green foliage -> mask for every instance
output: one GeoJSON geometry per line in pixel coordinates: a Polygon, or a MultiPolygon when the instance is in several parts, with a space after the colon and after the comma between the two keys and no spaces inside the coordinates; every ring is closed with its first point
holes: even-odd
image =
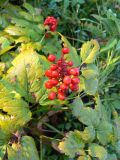
{"type": "MultiPolygon", "coordinates": [[[[46,0],[44,1],[31,1],[31,3],[23,3],[22,7],[13,5],[5,1],[0,1],[0,11],[1,15],[0,20],[0,160],[4,159],[9,160],[37,160],[41,159],[52,160],[97,160],[116,160],[120,159],[120,104],[119,92],[120,86],[119,74],[120,70],[120,57],[119,53],[120,49],[120,43],[119,39],[120,29],[119,1],[115,0],[99,1],[94,0],[92,1],[79,0],[75,1],[65,0],[54,0],[50,1],[46,0]],[[61,54],[61,50],[63,46],[70,48],[70,54],[66,55],[67,60],[73,60],[75,67],[80,67],[80,82],[79,87],[80,89],[78,93],[69,93],[67,100],[62,102],[58,100],[51,101],[47,98],[48,94],[44,86],[46,79],[44,75],[45,70],[49,68],[50,64],[45,57],[50,53],[54,53],[58,59],[61,54]],[[59,26],[58,27],[58,32],[52,32],[48,31],[50,37],[46,38],[45,34],[48,29],[44,24],[44,19],[49,15],[54,15],[58,17],[59,26]],[[43,140],[40,134],[47,135],[43,140]],[[59,154],[57,152],[66,154],[65,155],[59,154]],[[53,148],[58,151],[53,152],[53,148]],[[70,39],[70,42],[66,39],[70,39]],[[65,35],[64,37],[61,32],[65,35]]],[[[21,2],[11,0],[10,2],[17,4],[21,2]]]]}

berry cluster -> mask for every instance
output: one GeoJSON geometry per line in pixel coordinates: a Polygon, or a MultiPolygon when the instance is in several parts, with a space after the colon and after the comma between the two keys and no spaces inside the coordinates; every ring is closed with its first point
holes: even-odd
{"type": "Polygon", "coordinates": [[[56,97],[60,100],[65,100],[66,97],[69,90],[72,90],[70,91],[74,92],[78,91],[79,87],[79,81],[80,83],[79,74],[79,68],[77,68],[73,67],[73,62],[71,61],[66,62],[64,55],[69,53],[69,48],[65,47],[63,48],[62,49],[62,53],[61,58],[57,60],[55,55],[54,54],[50,54],[48,57],[48,59],[50,62],[54,62],[50,67],[45,73],[45,76],[49,78],[50,79],[46,81],[45,86],[48,89],[52,89],[54,87],[56,88],[56,92],[52,91],[51,90],[48,96],[48,97],[50,100],[54,100],[56,97]]]}
{"type": "Polygon", "coordinates": [[[51,32],[52,30],[52,32],[56,31],[56,30],[58,23],[57,19],[53,18],[55,17],[49,16],[45,19],[44,24],[45,26],[48,25],[51,32]]]}

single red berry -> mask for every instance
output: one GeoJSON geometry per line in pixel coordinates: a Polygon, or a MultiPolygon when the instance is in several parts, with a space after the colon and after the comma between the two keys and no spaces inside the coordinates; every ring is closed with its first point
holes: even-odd
{"type": "Polygon", "coordinates": [[[60,93],[62,93],[64,91],[60,88],[58,88],[57,92],[60,93]]]}
{"type": "Polygon", "coordinates": [[[58,99],[61,100],[65,100],[65,96],[64,93],[58,93],[58,99]]]}
{"type": "Polygon", "coordinates": [[[48,81],[45,83],[45,87],[48,89],[51,89],[53,87],[50,81],[48,81]]]}
{"type": "Polygon", "coordinates": [[[78,91],[79,87],[78,84],[72,84],[71,82],[70,87],[70,89],[73,91],[78,91]]]}
{"type": "Polygon", "coordinates": [[[58,27],[55,25],[51,25],[50,29],[53,33],[56,29],[58,27]]]}
{"type": "Polygon", "coordinates": [[[71,83],[71,79],[70,76],[65,76],[63,80],[64,84],[69,85],[71,83]]]}
{"type": "Polygon", "coordinates": [[[61,65],[62,61],[60,58],[57,62],[58,65],[61,65]]]}
{"type": "Polygon", "coordinates": [[[53,54],[51,54],[48,56],[48,60],[51,62],[55,62],[56,58],[57,57],[53,54]]]}
{"type": "Polygon", "coordinates": [[[52,91],[52,92],[49,93],[48,97],[50,100],[54,100],[56,97],[56,93],[52,91]]]}
{"type": "Polygon", "coordinates": [[[67,74],[70,75],[70,70],[72,69],[68,68],[67,69],[67,74]]]}
{"type": "Polygon", "coordinates": [[[53,78],[58,78],[59,76],[58,72],[56,71],[52,71],[52,75],[51,73],[52,77],[53,78]]]}
{"type": "Polygon", "coordinates": [[[45,75],[46,76],[49,78],[51,77],[52,71],[50,70],[46,70],[45,75]]]}
{"type": "Polygon", "coordinates": [[[68,49],[70,48],[65,47],[63,48],[62,49],[62,53],[64,54],[68,54],[70,50],[68,49]]]}
{"type": "Polygon", "coordinates": [[[56,79],[52,79],[50,80],[53,86],[56,86],[57,85],[59,81],[56,79]]]}
{"type": "Polygon", "coordinates": [[[61,72],[62,70],[62,68],[60,67],[58,67],[58,71],[61,72]]]}
{"type": "Polygon", "coordinates": [[[70,74],[76,76],[80,75],[79,74],[79,68],[71,68],[70,70],[70,74]]]}
{"type": "Polygon", "coordinates": [[[72,67],[73,66],[73,62],[71,61],[70,61],[66,64],[68,64],[68,66],[72,67]]]}
{"type": "Polygon", "coordinates": [[[57,69],[57,65],[56,64],[52,64],[50,67],[50,68],[52,71],[57,69]]]}
{"type": "Polygon", "coordinates": [[[75,77],[71,79],[71,82],[74,84],[78,84],[80,82],[79,78],[75,77]]]}
{"type": "Polygon", "coordinates": [[[66,84],[63,83],[60,85],[60,89],[64,91],[68,90],[68,86],[66,84]]]}

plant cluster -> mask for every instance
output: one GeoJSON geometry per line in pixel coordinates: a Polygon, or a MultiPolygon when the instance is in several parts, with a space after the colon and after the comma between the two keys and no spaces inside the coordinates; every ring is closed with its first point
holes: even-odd
{"type": "Polygon", "coordinates": [[[48,60],[55,63],[50,66],[50,69],[46,70],[45,75],[45,76],[49,78],[49,79],[50,80],[46,81],[45,86],[47,89],[50,89],[54,87],[55,90],[56,88],[56,92],[52,91],[49,93],[48,98],[51,100],[55,99],[57,94],[58,99],[63,100],[65,100],[67,93],[68,95],[69,89],[73,92],[78,91],[79,87],[79,80],[80,82],[78,75],[79,77],[79,68],[73,68],[73,62],[71,61],[66,61],[64,56],[67,54],[69,54],[69,48],[65,47],[66,48],[62,48],[62,54],[60,59],[56,60],[56,56],[52,54],[51,53],[48,57],[48,60]]]}
{"type": "MultiPolygon", "coordinates": [[[[48,9],[45,11],[46,7],[42,10],[27,3],[23,3],[22,7],[12,5],[6,1],[3,2],[0,9],[1,15],[0,20],[1,24],[0,29],[0,160],[10,160],[120,160],[120,96],[119,90],[120,86],[119,73],[120,56],[119,27],[119,17],[116,10],[111,7],[112,10],[106,9],[110,4],[111,0],[106,1],[104,8],[101,2],[97,2],[91,1],[89,7],[84,0],[74,1],[58,1],[46,1],[41,1],[40,6],[47,4],[56,4],[58,18],[57,19],[52,16],[45,16],[55,12],[48,9]],[[73,45],[59,31],[64,32],[70,39],[73,45]],[[72,27],[65,27],[67,23],[75,26],[72,31],[72,27]],[[94,19],[90,19],[89,14],[94,13],[94,19]],[[65,17],[58,12],[63,9],[65,17]],[[81,6],[85,6],[84,10],[81,9],[81,6]],[[70,12],[71,18],[67,17],[70,12]],[[86,16],[85,20],[82,16],[86,16]],[[90,39],[95,37],[98,39],[90,39]]],[[[119,7],[117,1],[115,0],[113,6],[119,7]]]]}

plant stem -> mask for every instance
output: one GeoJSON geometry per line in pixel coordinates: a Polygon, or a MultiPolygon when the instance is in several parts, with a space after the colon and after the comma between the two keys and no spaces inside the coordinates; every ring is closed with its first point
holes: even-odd
{"type": "Polygon", "coordinates": [[[42,136],[40,136],[40,160],[42,160],[42,136]]]}
{"type": "Polygon", "coordinates": [[[60,131],[51,125],[45,122],[43,124],[45,125],[57,133],[63,136],[65,135],[60,131]]]}

